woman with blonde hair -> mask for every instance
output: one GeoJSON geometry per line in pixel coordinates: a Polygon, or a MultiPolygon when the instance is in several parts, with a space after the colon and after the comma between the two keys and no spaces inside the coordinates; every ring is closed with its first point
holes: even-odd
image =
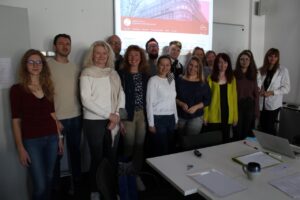
{"type": "MultiPolygon", "coordinates": [[[[91,159],[90,173],[91,183],[91,199],[99,199],[100,195],[97,187],[96,180],[97,168],[105,156],[113,165],[115,162],[115,157],[113,154],[113,147],[117,146],[117,142],[116,135],[118,134],[120,117],[119,116],[119,109],[124,108],[125,100],[124,94],[118,73],[114,69],[114,55],[110,45],[103,41],[96,41],[91,46],[84,62],[84,68],[80,77],[80,93],[83,106],[84,119],[83,128],[90,149],[91,159]]],[[[105,195],[102,192],[101,195],[105,195]]]]}
{"type": "Polygon", "coordinates": [[[12,86],[10,92],[10,97],[12,117],[12,124],[14,137],[19,156],[20,161],[23,166],[27,167],[32,178],[33,182],[33,200],[39,200],[50,199],[50,194],[52,183],[53,175],[57,154],[63,152],[63,143],[58,122],[55,115],[53,98],[54,94],[54,89],[49,68],[44,56],[38,51],[38,50],[30,49],[23,56],[19,70],[19,83],[12,86]]]}
{"type": "Polygon", "coordinates": [[[179,120],[178,121],[178,130],[180,135],[196,135],[200,133],[202,127],[203,121],[203,114],[205,106],[209,105],[211,97],[210,89],[207,83],[205,83],[202,72],[203,65],[201,61],[197,56],[192,56],[187,64],[186,69],[184,76],[178,78],[176,82],[176,89],[177,95],[176,100],[179,120]]]}

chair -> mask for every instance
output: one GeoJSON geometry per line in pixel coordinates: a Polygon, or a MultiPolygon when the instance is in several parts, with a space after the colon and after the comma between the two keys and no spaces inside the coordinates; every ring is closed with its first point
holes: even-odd
{"type": "Polygon", "coordinates": [[[212,146],[217,145],[222,143],[222,132],[220,131],[209,131],[211,132],[207,132],[201,133],[197,135],[186,135],[180,136],[181,144],[181,149],[185,151],[194,149],[198,148],[202,148],[212,146]]]}
{"type": "Polygon", "coordinates": [[[292,143],[295,145],[300,146],[300,135],[297,135],[293,137],[293,139],[292,143]]]}

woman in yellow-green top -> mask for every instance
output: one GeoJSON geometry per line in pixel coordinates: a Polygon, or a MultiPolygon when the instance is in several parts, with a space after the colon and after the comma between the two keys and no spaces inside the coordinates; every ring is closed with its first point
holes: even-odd
{"type": "Polygon", "coordinates": [[[230,142],[230,131],[231,125],[236,126],[238,121],[238,111],[237,96],[236,81],[234,76],[230,59],[228,55],[224,53],[219,53],[216,58],[214,63],[212,75],[208,77],[208,83],[210,87],[212,96],[211,100],[211,104],[204,109],[204,123],[207,127],[207,131],[221,130],[223,134],[223,143],[230,142]]]}

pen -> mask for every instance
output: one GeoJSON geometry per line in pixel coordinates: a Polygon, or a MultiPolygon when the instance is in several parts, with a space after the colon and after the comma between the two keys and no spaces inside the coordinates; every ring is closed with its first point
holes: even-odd
{"type": "Polygon", "coordinates": [[[256,150],[258,150],[258,147],[250,145],[250,144],[245,141],[242,143],[256,150]]]}
{"type": "Polygon", "coordinates": [[[281,158],[281,155],[276,154],[269,152],[265,152],[266,154],[276,159],[281,160],[282,156],[281,158]]]}

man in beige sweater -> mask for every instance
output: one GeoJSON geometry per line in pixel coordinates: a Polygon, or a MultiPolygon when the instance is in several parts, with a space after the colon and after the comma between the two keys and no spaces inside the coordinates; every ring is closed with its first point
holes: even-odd
{"type": "MultiPolygon", "coordinates": [[[[55,91],[54,101],[55,105],[55,110],[57,117],[61,123],[61,128],[64,135],[66,139],[69,158],[71,166],[72,177],[74,188],[75,196],[78,192],[81,175],[81,160],[80,149],[81,137],[82,125],[81,106],[79,100],[79,89],[78,84],[80,69],[77,65],[69,61],[68,57],[70,53],[71,49],[71,37],[66,34],[59,34],[55,36],[53,42],[53,46],[55,53],[55,57],[48,60],[48,62],[52,75],[52,79],[54,83],[55,91]]],[[[57,177],[59,174],[60,158],[58,158],[57,166],[57,177]]]]}

